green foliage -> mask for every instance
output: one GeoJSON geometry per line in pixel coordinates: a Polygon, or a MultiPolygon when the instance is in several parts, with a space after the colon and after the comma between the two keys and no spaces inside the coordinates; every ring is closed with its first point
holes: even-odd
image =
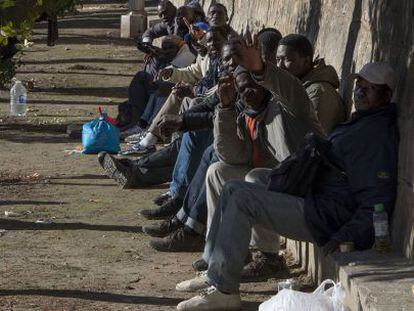
{"type": "MultiPolygon", "coordinates": [[[[21,43],[30,38],[36,19],[44,13],[48,14],[50,16],[62,16],[66,13],[74,10],[76,5],[80,4],[82,0],[0,0],[0,71],[0,86],[8,82],[10,77],[15,74],[15,66],[13,61],[2,60],[2,52],[8,44],[10,38],[17,37],[21,43]]],[[[21,52],[24,48],[24,44],[16,44],[16,48],[21,52]]]]}
{"type": "Polygon", "coordinates": [[[0,60],[0,88],[8,88],[10,84],[10,82],[15,75],[16,67],[17,67],[16,62],[12,59],[8,58],[10,59],[0,60]]]}

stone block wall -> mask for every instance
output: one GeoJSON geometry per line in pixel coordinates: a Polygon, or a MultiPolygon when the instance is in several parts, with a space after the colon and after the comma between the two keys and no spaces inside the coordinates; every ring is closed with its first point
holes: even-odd
{"type": "MultiPolygon", "coordinates": [[[[414,0],[408,0],[221,0],[224,5],[228,8],[232,26],[239,31],[247,27],[256,30],[264,26],[277,27],[283,34],[296,33],[306,34],[315,46],[316,54],[325,58],[328,64],[332,64],[337,70],[341,79],[341,94],[349,104],[353,85],[347,78],[351,72],[357,71],[366,63],[372,61],[386,61],[391,63],[398,72],[400,79],[396,99],[399,104],[399,120],[401,135],[399,174],[399,192],[397,206],[393,219],[393,238],[395,246],[409,258],[414,259],[414,99],[414,0]]],[[[213,0],[200,0],[206,10],[213,0]]],[[[177,4],[182,4],[184,0],[173,0],[177,4]]]]}

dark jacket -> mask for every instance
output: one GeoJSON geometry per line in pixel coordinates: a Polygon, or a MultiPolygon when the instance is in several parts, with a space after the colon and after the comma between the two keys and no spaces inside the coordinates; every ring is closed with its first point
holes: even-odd
{"type": "Polygon", "coordinates": [[[340,125],[329,135],[329,140],[332,144],[330,160],[344,171],[345,175],[326,167],[321,167],[317,174],[318,178],[313,189],[313,195],[306,199],[305,215],[314,238],[319,245],[324,245],[330,238],[339,241],[351,241],[355,243],[356,249],[363,249],[370,248],[374,242],[373,215],[374,204],[383,203],[386,210],[390,216],[394,207],[397,186],[398,134],[395,103],[388,107],[369,112],[357,112],[349,122],[340,125]]]}
{"type": "MultiPolygon", "coordinates": [[[[215,92],[207,96],[204,96],[202,102],[193,106],[182,114],[183,122],[183,126],[181,130],[186,131],[192,131],[208,129],[213,129],[214,125],[214,121],[215,109],[219,102],[219,98],[216,92],[215,92]]],[[[236,104],[236,110],[239,113],[243,112],[244,106],[239,100],[236,104]]]]}
{"type": "Polygon", "coordinates": [[[213,94],[204,97],[201,103],[195,105],[186,111],[182,114],[183,122],[183,131],[192,131],[213,128],[213,120],[215,108],[219,101],[217,94],[213,92],[213,94]]]}
{"type": "Polygon", "coordinates": [[[146,30],[142,36],[142,40],[145,41],[144,38],[147,38],[151,44],[153,40],[164,36],[171,35],[176,35],[184,39],[184,36],[188,33],[188,29],[181,29],[177,24],[175,18],[174,20],[171,24],[167,24],[163,22],[161,22],[157,23],[147,30],[146,30]]]}

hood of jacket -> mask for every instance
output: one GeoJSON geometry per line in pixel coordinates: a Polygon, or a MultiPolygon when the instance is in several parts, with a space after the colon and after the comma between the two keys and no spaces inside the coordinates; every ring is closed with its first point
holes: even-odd
{"type": "Polygon", "coordinates": [[[340,84],[338,75],[334,67],[330,65],[326,65],[324,59],[319,59],[315,61],[313,69],[309,72],[301,79],[305,88],[306,88],[313,84],[318,83],[328,83],[332,85],[336,89],[338,89],[340,84]]]}

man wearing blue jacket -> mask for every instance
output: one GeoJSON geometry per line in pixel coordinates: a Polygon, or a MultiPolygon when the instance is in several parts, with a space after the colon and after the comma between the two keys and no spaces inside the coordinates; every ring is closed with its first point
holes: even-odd
{"type": "MultiPolygon", "coordinates": [[[[394,208],[397,187],[398,137],[396,106],[391,100],[396,87],[396,75],[391,67],[384,63],[369,63],[357,74],[352,77],[356,79],[354,98],[356,111],[349,122],[338,125],[327,139],[331,145],[331,159],[343,173],[328,166],[320,166],[313,187],[312,195],[305,198],[269,191],[261,185],[237,181],[227,183],[220,198],[220,207],[215,213],[203,256],[209,267],[206,273],[194,279],[177,284],[177,289],[183,291],[192,291],[198,289],[206,289],[205,293],[178,304],[178,310],[238,310],[241,305],[239,290],[240,277],[249,245],[252,227],[258,225],[291,239],[315,243],[322,246],[325,254],[336,252],[341,242],[352,241],[359,250],[370,248],[374,241],[373,215],[374,205],[382,203],[390,216],[394,208]]],[[[266,68],[257,68],[253,66],[249,69],[264,80],[268,79],[266,68]]]]}

